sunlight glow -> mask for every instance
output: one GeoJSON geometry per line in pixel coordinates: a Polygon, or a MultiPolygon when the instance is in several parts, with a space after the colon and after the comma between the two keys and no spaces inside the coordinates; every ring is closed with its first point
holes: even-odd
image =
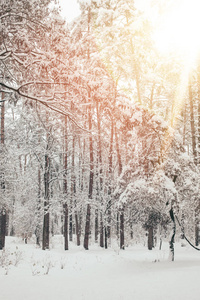
{"type": "Polygon", "coordinates": [[[199,14],[200,8],[200,1],[196,0],[183,0],[178,2],[173,8],[173,10],[166,12],[163,16],[159,27],[154,34],[154,38],[156,45],[160,52],[164,53],[173,52],[183,55],[192,63],[196,59],[200,49],[200,40],[199,36],[200,20],[199,14]]]}
{"type": "Polygon", "coordinates": [[[188,82],[191,71],[199,59],[200,51],[200,35],[199,31],[200,27],[200,19],[199,15],[200,9],[200,0],[177,0],[172,3],[171,9],[168,8],[163,14],[156,27],[154,38],[155,44],[157,49],[164,57],[168,58],[171,54],[175,54],[176,57],[179,57],[182,62],[182,70],[176,92],[174,96],[174,102],[172,110],[172,114],[169,122],[172,127],[176,126],[178,116],[179,116],[184,104],[188,89],[188,82]]]}

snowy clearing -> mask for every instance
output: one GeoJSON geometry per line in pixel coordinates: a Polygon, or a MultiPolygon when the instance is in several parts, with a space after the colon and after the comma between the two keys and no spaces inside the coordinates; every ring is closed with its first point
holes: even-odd
{"type": "Polygon", "coordinates": [[[77,247],[71,244],[71,249],[67,251],[62,250],[61,236],[57,236],[53,239],[51,251],[43,251],[31,243],[25,244],[21,239],[6,237],[7,247],[5,253],[1,253],[1,263],[3,255],[7,254],[4,259],[4,267],[0,267],[1,299],[8,300],[36,300],[51,300],[55,299],[64,300],[82,300],[86,299],[91,300],[119,300],[146,299],[187,300],[185,299],[195,300],[199,299],[200,295],[199,275],[200,271],[200,252],[193,250],[190,246],[183,247],[178,243],[175,244],[175,262],[168,261],[168,244],[164,243],[162,251],[156,249],[149,251],[142,245],[138,245],[130,247],[125,250],[118,251],[117,247],[112,249],[99,249],[98,245],[91,246],[88,252],[81,247],[77,247]]]}

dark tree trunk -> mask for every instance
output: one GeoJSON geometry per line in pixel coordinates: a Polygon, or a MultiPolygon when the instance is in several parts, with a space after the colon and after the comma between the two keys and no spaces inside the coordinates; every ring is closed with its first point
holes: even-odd
{"type": "Polygon", "coordinates": [[[50,163],[48,155],[46,153],[45,158],[45,172],[44,177],[45,191],[44,210],[43,229],[43,234],[42,249],[44,250],[49,249],[49,225],[50,221],[49,214],[49,187],[50,169],[50,163]]]}
{"type": "Polygon", "coordinates": [[[195,228],[195,246],[199,246],[199,230],[198,223],[196,223],[195,228]]]}
{"type": "Polygon", "coordinates": [[[120,249],[124,249],[123,250],[125,249],[124,240],[124,208],[120,209],[120,249]]]}
{"type": "Polygon", "coordinates": [[[77,242],[77,246],[80,246],[80,233],[81,235],[79,223],[78,216],[77,212],[75,212],[75,220],[76,230],[77,242]]]}
{"type": "Polygon", "coordinates": [[[72,203],[70,203],[70,208],[69,223],[69,241],[73,241],[73,225],[72,210],[72,203]]]}
{"type": "Polygon", "coordinates": [[[96,209],[95,212],[95,241],[97,244],[98,240],[99,226],[99,220],[98,213],[98,209],[96,209]]]}
{"type": "MultiPolygon", "coordinates": [[[[90,160],[90,164],[89,183],[89,189],[88,196],[89,202],[92,198],[93,190],[93,183],[94,175],[93,171],[94,167],[93,148],[93,144],[92,133],[91,134],[92,128],[92,109],[91,104],[88,109],[88,128],[90,132],[89,139],[89,146],[90,160]]],[[[84,247],[87,251],[89,248],[89,243],[90,227],[91,207],[89,203],[87,205],[86,221],[85,226],[84,245],[84,247]]],[[[88,10],[88,33],[90,36],[90,30],[91,14],[90,7],[88,10]]],[[[89,86],[88,88],[88,98],[90,102],[91,100],[91,92],[89,86]]],[[[90,44],[88,44],[88,63],[90,60],[90,44]]]]}
{"type": "Polygon", "coordinates": [[[133,223],[131,219],[130,221],[130,236],[132,240],[133,238],[133,223]]]}
{"type": "Polygon", "coordinates": [[[111,196],[112,193],[111,188],[112,177],[113,163],[113,143],[114,127],[114,123],[112,119],[111,124],[111,130],[110,141],[109,158],[109,169],[108,167],[109,174],[108,191],[108,198],[107,213],[108,216],[107,221],[108,225],[107,226],[107,237],[110,238],[111,236],[111,207],[112,203],[111,196]]]}
{"type": "Polygon", "coordinates": [[[175,240],[176,226],[175,219],[173,222],[173,231],[171,239],[169,243],[170,246],[171,260],[174,261],[174,244],[175,240]]]}
{"type": "MultiPolygon", "coordinates": [[[[4,207],[2,207],[0,213],[0,250],[2,250],[5,246],[6,224],[6,213],[7,215],[6,208],[4,207]]],[[[1,101],[1,139],[0,139],[2,149],[4,146],[4,137],[5,131],[4,133],[5,117],[5,109],[4,98],[4,94],[2,91],[1,96],[2,94],[1,101]]],[[[0,187],[2,190],[4,195],[5,189],[5,175],[4,171],[5,166],[3,164],[2,168],[1,177],[1,187],[0,187]]]]}
{"type": "Polygon", "coordinates": [[[200,233],[199,226],[199,217],[200,205],[198,205],[195,211],[195,246],[199,246],[199,231],[200,233]]]}
{"type": "Polygon", "coordinates": [[[5,123],[5,109],[4,98],[4,94],[2,91],[1,95],[2,95],[0,103],[1,103],[1,144],[4,144],[4,140],[5,128],[4,129],[5,123]]]}
{"type": "MultiPolygon", "coordinates": [[[[119,228],[120,244],[120,249],[125,249],[124,236],[124,207],[120,209],[119,212],[118,218],[119,218],[119,228]]],[[[115,133],[116,147],[118,162],[119,168],[119,172],[118,170],[119,176],[120,176],[122,172],[122,163],[120,151],[119,146],[118,137],[116,129],[116,125],[115,127],[115,133]]],[[[118,225],[118,222],[117,223],[118,225]]]]}
{"type": "Polygon", "coordinates": [[[105,227],[105,249],[109,248],[108,247],[108,238],[107,227],[105,227]]]}
{"type": "Polygon", "coordinates": [[[63,190],[65,199],[64,202],[63,206],[64,218],[64,250],[68,250],[69,249],[68,240],[68,212],[67,195],[67,188],[68,190],[67,183],[67,177],[68,159],[68,152],[67,154],[68,148],[68,138],[67,133],[68,135],[67,125],[68,127],[67,120],[67,116],[65,116],[65,121],[64,138],[64,167],[65,171],[64,176],[63,190]]]}
{"type": "MultiPolygon", "coordinates": [[[[47,212],[44,214],[43,229],[43,238],[42,249],[44,250],[49,249],[49,219],[50,221],[49,216],[49,212],[47,212]]],[[[47,201],[45,204],[46,207],[47,203],[47,201]]]]}
{"type": "MultiPolygon", "coordinates": [[[[103,182],[102,174],[103,176],[102,163],[102,156],[101,129],[101,123],[99,107],[99,103],[97,100],[96,104],[97,118],[98,137],[98,148],[97,153],[98,159],[98,163],[97,167],[99,180],[97,183],[98,187],[97,192],[98,190],[98,199],[101,203],[102,201],[103,182]]],[[[96,210],[95,229],[95,239],[97,242],[98,238],[98,234],[100,234],[100,247],[104,247],[104,243],[103,224],[103,215],[101,210],[100,213],[100,226],[98,226],[99,218],[99,216],[98,209],[96,210]]]]}
{"type": "Polygon", "coordinates": [[[102,247],[103,249],[104,245],[104,237],[103,230],[104,232],[103,227],[104,229],[103,224],[103,216],[101,211],[100,218],[100,247],[102,247]]]}
{"type": "Polygon", "coordinates": [[[68,206],[66,202],[63,206],[64,210],[64,250],[68,250],[69,249],[68,242],[68,206]]]}
{"type": "MultiPolygon", "coordinates": [[[[173,227],[172,230],[173,230],[171,239],[169,243],[170,252],[171,256],[171,260],[174,261],[174,245],[175,241],[176,227],[175,217],[174,213],[173,206],[172,206],[169,212],[170,216],[171,219],[173,223],[173,227]]],[[[175,183],[177,178],[177,175],[174,175],[173,181],[175,185],[175,183]]]]}
{"type": "Polygon", "coordinates": [[[6,227],[6,212],[3,208],[3,210],[1,210],[0,217],[0,250],[1,250],[5,247],[5,243],[6,227]]]}
{"type": "MultiPolygon", "coordinates": [[[[92,135],[90,132],[89,139],[89,146],[90,160],[90,164],[89,183],[89,188],[88,195],[89,201],[92,199],[93,191],[94,170],[94,166],[93,149],[93,144],[92,135]]],[[[84,243],[84,247],[87,251],[89,248],[89,241],[90,229],[90,225],[91,207],[89,203],[88,202],[87,209],[86,219],[85,230],[84,243]]],[[[91,133],[92,127],[92,116],[91,105],[89,108],[88,115],[89,130],[91,133]]],[[[89,94],[90,96],[90,93],[89,94]]]]}
{"type": "Polygon", "coordinates": [[[117,239],[119,239],[119,226],[120,228],[119,223],[120,223],[119,216],[119,212],[117,212],[116,219],[117,223],[116,221],[116,231],[117,239]]]}
{"type": "MultiPolygon", "coordinates": [[[[72,169],[71,178],[71,191],[70,208],[69,225],[69,240],[72,241],[73,239],[73,218],[72,213],[74,198],[75,198],[76,188],[75,171],[74,172],[75,164],[75,138],[73,135],[72,142],[72,158],[71,171],[72,169]]],[[[72,110],[73,112],[73,108],[72,106],[72,110]]]]}
{"type": "Polygon", "coordinates": [[[40,219],[41,215],[41,177],[40,166],[38,169],[38,191],[37,208],[37,222],[35,231],[36,241],[36,245],[40,246],[41,234],[41,223],[40,219]]]}
{"type": "Polygon", "coordinates": [[[85,229],[84,244],[84,246],[85,250],[89,250],[89,242],[90,226],[90,222],[91,208],[89,203],[87,206],[86,220],[85,229]]]}
{"type": "Polygon", "coordinates": [[[153,246],[153,226],[149,226],[148,231],[148,250],[152,250],[153,246]]]}

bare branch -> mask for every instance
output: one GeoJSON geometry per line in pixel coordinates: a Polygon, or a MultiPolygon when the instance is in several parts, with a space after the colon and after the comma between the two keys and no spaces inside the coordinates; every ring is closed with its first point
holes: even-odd
{"type": "MultiPolygon", "coordinates": [[[[0,85],[5,88],[9,90],[11,90],[17,93],[21,96],[31,100],[36,101],[40,103],[50,109],[64,116],[66,116],[80,129],[88,133],[90,133],[90,131],[86,129],[79,125],[72,114],[68,112],[61,110],[57,107],[56,107],[52,105],[57,103],[54,101],[51,103],[48,102],[48,100],[41,99],[37,97],[29,95],[26,94],[21,91],[22,88],[26,86],[31,84],[35,84],[35,82],[30,82],[23,85],[18,88],[15,88],[4,83],[0,82],[0,85]]],[[[55,84],[55,83],[49,82],[40,82],[40,84],[55,84]]],[[[57,84],[68,84],[66,83],[56,83],[57,84]]]]}

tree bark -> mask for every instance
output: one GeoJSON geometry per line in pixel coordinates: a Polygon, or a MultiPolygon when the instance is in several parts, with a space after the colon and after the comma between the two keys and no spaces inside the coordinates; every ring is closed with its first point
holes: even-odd
{"type": "MultiPolygon", "coordinates": [[[[93,143],[91,129],[92,131],[92,109],[91,104],[88,109],[88,121],[90,134],[89,137],[89,146],[90,160],[90,164],[89,183],[89,188],[88,197],[89,201],[92,199],[93,187],[93,178],[94,176],[93,171],[94,167],[93,165],[94,161],[93,156],[93,143]]],[[[84,246],[85,250],[88,250],[89,248],[89,242],[90,226],[91,208],[90,203],[88,203],[87,206],[86,218],[85,229],[84,242],[84,246]]],[[[91,14],[90,7],[88,10],[88,35],[90,35],[90,30],[91,14]]],[[[88,62],[90,62],[90,42],[88,42],[88,62]]],[[[91,100],[91,92],[89,86],[88,88],[88,98],[90,102],[91,100]]]]}
{"type": "MultiPolygon", "coordinates": [[[[7,212],[5,207],[2,207],[0,213],[0,250],[2,250],[5,246],[6,225],[6,216],[7,212]]],[[[4,129],[5,123],[5,109],[4,98],[4,94],[2,91],[1,96],[2,94],[1,101],[1,147],[4,148],[4,141],[5,127],[4,129]]],[[[2,178],[1,181],[1,188],[3,192],[4,195],[5,191],[5,169],[4,171],[5,166],[3,164],[2,169],[1,174],[0,174],[2,178]]]]}
{"type": "Polygon", "coordinates": [[[124,207],[120,209],[120,249],[125,250],[124,239],[124,207]]]}
{"type": "Polygon", "coordinates": [[[2,209],[0,213],[0,250],[1,250],[5,247],[5,243],[6,227],[6,210],[2,209]]]}
{"type": "Polygon", "coordinates": [[[64,199],[63,207],[64,217],[64,250],[68,250],[69,249],[68,240],[68,212],[67,195],[68,188],[67,183],[67,177],[68,159],[68,152],[67,154],[68,148],[68,135],[67,137],[68,132],[67,127],[68,125],[67,120],[67,116],[65,116],[65,120],[64,135],[64,170],[65,168],[64,177],[63,187],[64,199]]]}
{"type": "Polygon", "coordinates": [[[48,127],[49,120],[49,116],[47,111],[46,113],[46,118],[47,130],[46,137],[47,141],[45,159],[44,178],[44,209],[43,228],[43,232],[42,249],[44,250],[49,249],[49,238],[50,220],[49,209],[50,189],[49,185],[50,175],[50,166],[49,149],[49,125],[48,127]]]}
{"type": "Polygon", "coordinates": [[[99,226],[99,222],[98,209],[96,209],[95,212],[95,241],[97,244],[98,240],[99,226]]]}
{"type": "MultiPolygon", "coordinates": [[[[119,216],[118,214],[119,224],[120,222],[119,227],[120,243],[120,249],[125,249],[124,240],[124,206],[123,208],[119,210],[119,216]]],[[[119,176],[121,175],[122,171],[122,163],[120,151],[119,146],[118,136],[117,134],[116,125],[115,127],[115,134],[116,148],[118,161],[118,165],[119,167],[118,172],[119,176]]],[[[118,220],[117,223],[118,225],[118,220]]]]}
{"type": "Polygon", "coordinates": [[[75,165],[75,138],[73,135],[72,142],[72,155],[71,172],[71,190],[70,207],[69,225],[69,240],[72,241],[73,239],[73,220],[72,211],[74,198],[76,191],[75,173],[74,171],[75,165]]]}
{"type": "MultiPolygon", "coordinates": [[[[175,239],[176,229],[176,225],[175,220],[173,215],[173,229],[172,229],[173,231],[171,239],[169,243],[170,247],[171,260],[174,261],[174,245],[175,239]]],[[[173,213],[173,211],[171,208],[171,212],[170,215],[174,214],[173,213]]]]}
{"type": "Polygon", "coordinates": [[[192,149],[194,161],[195,164],[197,164],[197,151],[196,146],[195,129],[194,117],[193,100],[193,96],[192,91],[191,80],[189,77],[189,83],[188,87],[189,91],[189,95],[190,111],[190,119],[191,131],[192,145],[192,149]]]}
{"type": "Polygon", "coordinates": [[[195,227],[195,246],[199,246],[199,226],[198,222],[196,222],[195,227]]]}
{"type": "MultiPolygon", "coordinates": [[[[97,155],[98,159],[97,160],[98,164],[97,167],[98,173],[98,177],[99,179],[97,183],[98,187],[97,192],[99,202],[102,203],[102,197],[103,185],[103,181],[102,174],[103,176],[102,163],[102,151],[101,132],[101,123],[100,112],[99,103],[97,99],[96,103],[97,119],[98,139],[98,146],[97,155]]],[[[100,213],[100,226],[98,226],[99,217],[98,208],[96,211],[95,230],[95,239],[97,242],[98,236],[98,232],[100,235],[100,247],[104,247],[104,242],[103,237],[104,239],[103,226],[103,214],[101,210],[100,213]]]]}
{"type": "Polygon", "coordinates": [[[148,231],[148,250],[152,250],[153,246],[153,226],[149,226],[148,231]]]}
{"type": "Polygon", "coordinates": [[[49,214],[49,191],[50,165],[50,161],[47,153],[45,156],[45,166],[44,183],[45,187],[44,204],[44,210],[43,229],[43,234],[42,249],[44,250],[49,249],[49,225],[50,221],[49,214]]]}
{"type": "MultiPolygon", "coordinates": [[[[93,165],[94,161],[93,156],[93,145],[92,134],[90,133],[89,140],[89,146],[90,160],[90,164],[89,183],[89,188],[88,197],[89,201],[92,199],[93,189],[93,176],[94,178],[93,170],[94,166],[93,165]]],[[[84,247],[87,251],[89,248],[89,240],[90,228],[90,224],[91,208],[90,203],[88,203],[87,206],[86,220],[85,229],[84,243],[84,247]]],[[[92,121],[91,108],[90,106],[88,114],[89,130],[91,132],[92,128],[92,121]]]]}
{"type": "Polygon", "coordinates": [[[197,87],[198,91],[197,89],[198,97],[198,140],[197,138],[198,146],[198,163],[200,166],[200,59],[198,63],[197,79],[197,87]]]}
{"type": "Polygon", "coordinates": [[[87,206],[86,218],[85,231],[84,242],[84,246],[85,250],[89,250],[89,242],[90,226],[90,222],[91,208],[89,203],[87,206]]]}
{"type": "Polygon", "coordinates": [[[111,186],[112,180],[113,160],[113,145],[114,127],[114,122],[112,118],[111,123],[111,130],[110,141],[109,158],[109,165],[108,169],[109,173],[108,180],[109,178],[108,187],[108,196],[107,213],[108,216],[107,221],[107,236],[109,240],[111,236],[111,211],[112,199],[111,201],[112,190],[111,186]]]}
{"type": "Polygon", "coordinates": [[[102,247],[103,249],[104,245],[104,240],[103,227],[104,229],[103,224],[103,215],[101,211],[100,216],[100,247],[102,247]]]}
{"type": "Polygon", "coordinates": [[[77,246],[80,246],[80,236],[81,232],[80,231],[80,227],[78,218],[78,214],[76,210],[75,214],[75,218],[76,230],[77,242],[77,246]]]}
{"type": "Polygon", "coordinates": [[[38,168],[38,191],[37,208],[37,222],[35,231],[36,239],[36,245],[40,246],[41,234],[41,226],[40,222],[41,212],[41,176],[40,165],[38,168]]]}
{"type": "Polygon", "coordinates": [[[63,206],[64,212],[64,250],[68,250],[69,249],[68,240],[68,206],[66,202],[63,206]]]}

